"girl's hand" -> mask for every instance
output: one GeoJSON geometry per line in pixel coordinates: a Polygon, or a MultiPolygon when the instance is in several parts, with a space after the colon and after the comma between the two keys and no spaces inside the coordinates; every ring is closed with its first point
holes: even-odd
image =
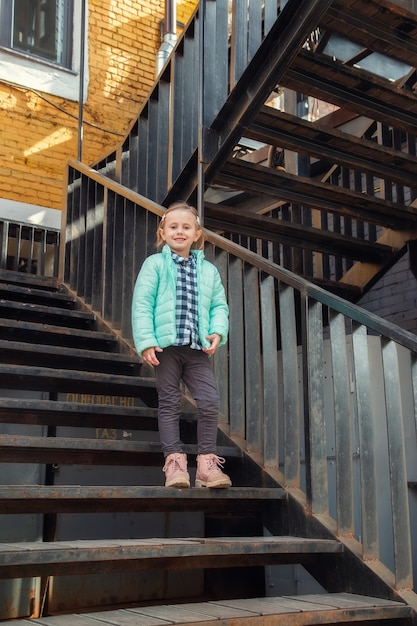
{"type": "Polygon", "coordinates": [[[156,352],[161,352],[163,351],[160,347],[156,346],[155,347],[151,347],[146,349],[142,352],[142,358],[144,362],[149,364],[155,366],[159,365],[159,361],[156,356],[156,352]]]}
{"type": "Polygon", "coordinates": [[[209,355],[213,355],[217,349],[221,340],[221,336],[215,333],[213,334],[205,337],[211,342],[211,346],[208,348],[203,349],[203,353],[204,352],[209,355]]]}

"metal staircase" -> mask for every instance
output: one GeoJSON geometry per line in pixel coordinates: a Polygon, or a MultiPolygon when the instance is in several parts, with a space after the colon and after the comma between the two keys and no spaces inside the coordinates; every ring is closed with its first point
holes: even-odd
{"type": "Polygon", "coordinates": [[[207,0],[199,7],[160,75],[154,89],[123,143],[95,167],[121,184],[162,205],[183,197],[197,203],[196,191],[199,178],[206,184],[202,203],[207,225],[299,274],[355,302],[406,251],[408,243],[416,239],[415,183],[417,98],[414,89],[415,83],[417,15],[394,2],[291,0],[281,4],[275,0],[245,3],[207,0]],[[285,154],[285,170],[273,166],[276,153],[285,154]],[[200,13],[204,14],[204,30],[201,26],[200,13]]]}
{"type": "MultiPolygon", "coordinates": [[[[247,422],[247,444],[243,447],[232,433],[238,427],[232,407],[231,431],[224,423],[219,434],[219,454],[225,456],[234,487],[227,490],[189,489],[181,490],[162,488],[161,455],[157,438],[154,380],[125,342],[104,327],[105,321],[54,279],[30,278],[14,272],[0,272],[3,322],[13,321],[19,340],[12,336],[1,339],[0,451],[2,463],[0,534],[0,579],[2,624],[25,626],[30,624],[86,626],[90,624],[197,624],[221,620],[223,624],[248,623],[343,624],[353,620],[362,623],[385,621],[400,624],[412,623],[414,612],[397,591],[372,572],[352,570],[350,547],[324,527],[304,520],[294,494],[277,481],[279,464],[272,467],[273,430],[262,447],[266,453],[262,463],[254,436],[258,426],[247,422]],[[308,570],[319,591],[306,594],[268,594],[266,569],[298,564],[308,570]],[[6,603],[4,589],[10,589],[6,603]]],[[[196,453],[194,408],[184,396],[181,433],[192,465],[196,453]]],[[[237,390],[231,361],[232,386],[236,392],[231,407],[242,399],[243,389],[237,390]]],[[[258,396],[257,420],[265,420],[258,396]]],[[[248,397],[254,393],[249,379],[245,386],[248,397]]],[[[236,325],[230,348],[236,350],[236,325]]],[[[267,366],[272,371],[276,366],[271,360],[267,366]]],[[[252,419],[248,402],[247,419],[252,419]]],[[[287,413],[289,422],[296,417],[287,413]]]]}
{"type": "MultiPolygon", "coordinates": [[[[307,0],[233,2],[230,22],[228,0],[204,0],[192,18],[122,145],[92,168],[71,161],[68,171],[68,196],[60,281],[46,279],[30,285],[19,275],[3,272],[0,330],[1,422],[0,448],[4,465],[1,520],[36,520],[29,532],[4,522],[0,554],[0,579],[26,601],[25,607],[2,607],[0,618],[37,616],[9,623],[60,626],[185,623],[259,624],[416,623],[417,604],[413,575],[416,559],[415,527],[417,338],[352,304],[415,237],[413,169],[417,163],[414,134],[417,100],[413,92],[416,16],[392,2],[307,0]],[[199,180],[204,182],[203,217],[208,228],[206,254],[218,267],[226,286],[232,321],[229,344],[212,359],[220,394],[219,452],[226,457],[234,488],[221,493],[194,489],[173,491],[161,488],[160,454],[156,433],[156,397],[152,372],[138,360],[131,345],[130,302],[135,276],[144,258],[154,250],[156,224],[166,205],[181,197],[199,203],[199,180]],[[270,107],[270,98],[285,87],[342,108],[317,122],[270,107]],[[284,565],[302,564],[316,590],[312,594],[268,592],[267,570],[284,565]],[[360,66],[377,51],[411,66],[406,76],[394,83],[360,66]],[[340,33],[362,47],[348,59],[332,58],[327,48],[340,33]],[[24,466],[30,469],[17,485],[12,479],[24,466]],[[204,52],[204,76],[198,73],[204,52]],[[284,169],[277,157],[284,150],[284,169]]],[[[182,431],[188,454],[195,455],[195,409],[185,394],[182,431]]]]}

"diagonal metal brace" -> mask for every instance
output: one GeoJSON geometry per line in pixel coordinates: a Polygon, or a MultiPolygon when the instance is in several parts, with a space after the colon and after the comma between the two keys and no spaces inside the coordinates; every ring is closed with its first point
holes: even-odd
{"type": "Polygon", "coordinates": [[[331,4],[333,0],[288,0],[273,26],[234,88],[207,133],[215,135],[207,143],[218,148],[207,167],[205,174],[207,183],[225,161],[269,95],[276,86],[321,18],[331,4]]]}

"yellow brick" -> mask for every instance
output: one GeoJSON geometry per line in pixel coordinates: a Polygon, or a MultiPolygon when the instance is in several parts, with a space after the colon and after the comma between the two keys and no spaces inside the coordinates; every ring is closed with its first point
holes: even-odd
{"type": "MultiPolygon", "coordinates": [[[[91,121],[101,129],[84,124],[83,161],[90,164],[110,153],[124,138],[108,132],[125,133],[139,113],[155,80],[156,55],[160,42],[160,23],[164,16],[164,0],[121,0],[109,10],[108,0],[90,0],[88,20],[89,36],[89,83],[83,121],[91,121]]],[[[0,84],[0,131],[4,153],[0,161],[0,197],[61,209],[64,174],[68,158],[77,158],[77,121],[64,112],[78,116],[78,103],[46,94],[47,102],[29,90],[19,89],[0,84]],[[59,143],[59,129],[70,129],[73,134],[72,138],[59,143]]],[[[177,1],[177,19],[185,24],[197,5],[196,0],[177,1]]]]}

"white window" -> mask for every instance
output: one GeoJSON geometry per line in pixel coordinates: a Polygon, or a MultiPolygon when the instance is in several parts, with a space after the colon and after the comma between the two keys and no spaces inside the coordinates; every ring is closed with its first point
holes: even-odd
{"type": "MultiPolygon", "coordinates": [[[[9,82],[73,100],[78,100],[81,50],[81,29],[82,23],[81,8],[81,0],[0,0],[0,79],[9,82]]],[[[87,71],[84,77],[87,81],[87,71]]]]}
{"type": "Polygon", "coordinates": [[[72,63],[72,33],[73,15],[72,0],[14,0],[1,3],[1,17],[0,22],[2,26],[0,36],[2,46],[46,60],[58,65],[71,69],[72,63]]]}

